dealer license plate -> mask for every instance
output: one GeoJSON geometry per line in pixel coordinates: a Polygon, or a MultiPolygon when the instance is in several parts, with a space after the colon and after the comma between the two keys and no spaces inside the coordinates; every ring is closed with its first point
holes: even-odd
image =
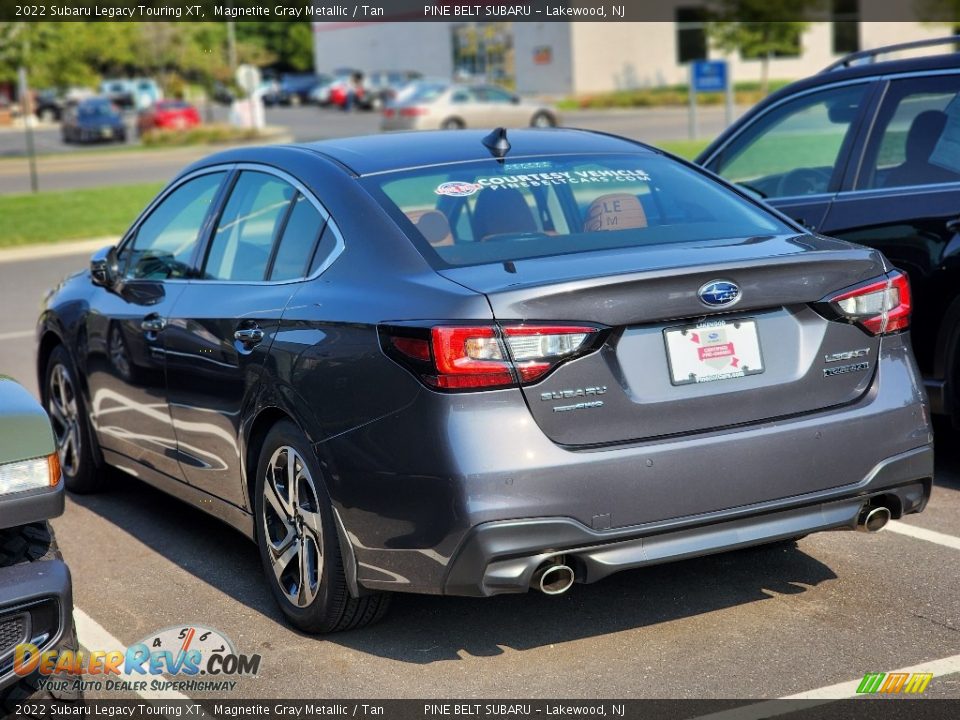
{"type": "Polygon", "coordinates": [[[764,369],[756,321],[751,319],[705,321],[695,325],[664,329],[664,335],[668,362],[672,385],[684,385],[739,378],[762,373],[764,369]]]}

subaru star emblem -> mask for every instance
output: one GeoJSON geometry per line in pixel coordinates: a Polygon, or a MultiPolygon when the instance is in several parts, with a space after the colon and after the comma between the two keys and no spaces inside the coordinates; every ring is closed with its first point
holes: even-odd
{"type": "Polygon", "coordinates": [[[716,280],[707,283],[699,289],[698,295],[702,303],[710,307],[722,307],[732,305],[740,299],[741,293],[739,286],[732,282],[720,280],[716,280]]]}

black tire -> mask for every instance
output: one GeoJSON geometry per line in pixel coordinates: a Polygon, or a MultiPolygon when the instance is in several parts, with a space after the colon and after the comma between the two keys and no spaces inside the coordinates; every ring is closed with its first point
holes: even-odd
{"type": "Polygon", "coordinates": [[[93,444],[93,437],[82,394],[78,389],[77,379],[78,375],[69,354],[63,346],[57,346],[51,353],[46,366],[43,393],[44,406],[50,416],[60,457],[62,473],[67,490],[80,494],[94,493],[104,488],[106,475],[97,464],[97,456],[93,444]],[[70,387],[62,392],[60,388],[65,381],[70,387]]]}
{"type": "MultiPolygon", "coordinates": [[[[0,530],[0,567],[62,559],[52,527],[46,521],[14,528],[0,530]]],[[[83,703],[83,690],[73,688],[70,682],[70,689],[53,691],[41,685],[39,675],[33,675],[22,679],[0,692],[0,717],[13,716],[17,705],[27,701],[47,701],[83,703]]],[[[75,625],[71,622],[58,646],[62,650],[78,651],[79,647],[75,625]]],[[[46,717],[46,715],[21,715],[21,717],[46,717]]]]}
{"type": "Polygon", "coordinates": [[[255,516],[257,540],[266,579],[279,606],[292,625],[307,633],[331,633],[364,627],[381,619],[387,612],[390,594],[380,593],[353,598],[348,591],[331,503],[320,468],[309,443],[300,430],[290,421],[281,421],[270,430],[261,449],[255,485],[255,516]],[[271,485],[281,506],[266,503],[267,475],[280,481],[271,485]],[[285,473],[292,457],[295,480],[290,487],[285,473]],[[305,585],[302,558],[313,564],[305,585]],[[292,508],[292,513],[282,508],[283,500],[292,508]],[[293,550],[296,556],[283,558],[293,550]]]}
{"type": "Polygon", "coordinates": [[[530,126],[543,128],[550,127],[556,127],[557,123],[556,118],[552,115],[550,113],[541,111],[536,113],[531,119],[530,126]]]}
{"type": "Polygon", "coordinates": [[[441,129],[446,130],[452,130],[463,129],[466,127],[464,122],[460,119],[455,117],[451,117],[453,118],[448,118],[441,123],[441,129]]]}

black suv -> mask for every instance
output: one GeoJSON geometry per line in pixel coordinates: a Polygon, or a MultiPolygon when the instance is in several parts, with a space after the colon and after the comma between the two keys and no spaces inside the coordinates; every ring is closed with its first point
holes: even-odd
{"type": "Polygon", "coordinates": [[[771,205],[818,232],[877,248],[908,274],[913,287],[914,317],[911,328],[915,355],[923,373],[934,413],[952,414],[955,423],[960,422],[960,64],[960,36],[888,47],[851,54],[814,76],[785,87],[756,106],[719,137],[696,159],[699,164],[762,197],[771,205]],[[882,61],[884,55],[916,51],[938,45],[951,45],[950,53],[882,61]]]}

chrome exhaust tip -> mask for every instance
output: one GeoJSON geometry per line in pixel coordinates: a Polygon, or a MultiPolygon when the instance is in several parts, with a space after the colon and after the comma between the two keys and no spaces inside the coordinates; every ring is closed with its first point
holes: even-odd
{"type": "Polygon", "coordinates": [[[565,593],[572,585],[575,579],[574,570],[565,564],[547,562],[540,566],[534,574],[530,585],[547,595],[559,595],[565,593]]]}
{"type": "Polygon", "coordinates": [[[888,508],[881,506],[866,506],[861,512],[857,524],[857,530],[869,533],[875,533],[884,528],[891,518],[891,514],[888,508]]]}

